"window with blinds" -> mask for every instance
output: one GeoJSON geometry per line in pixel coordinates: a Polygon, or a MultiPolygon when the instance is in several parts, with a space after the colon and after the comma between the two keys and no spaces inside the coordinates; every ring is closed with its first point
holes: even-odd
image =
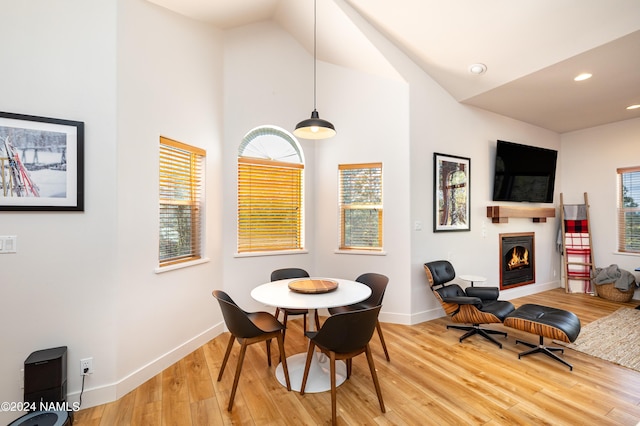
{"type": "Polygon", "coordinates": [[[200,259],[202,255],[203,220],[202,216],[204,199],[203,191],[204,175],[204,161],[207,151],[166,138],[161,137],[159,159],[160,170],[159,181],[160,200],[159,213],[159,265],[164,266],[192,260],[200,259]]]}
{"type": "Polygon", "coordinates": [[[618,250],[621,252],[640,253],[640,165],[639,167],[621,168],[617,169],[618,179],[618,250]]]}
{"type": "Polygon", "coordinates": [[[302,225],[303,221],[303,164],[292,163],[258,158],[238,157],[238,253],[290,250],[303,249],[302,225]]]}
{"type": "Polygon", "coordinates": [[[382,174],[382,163],[370,163],[366,164],[355,164],[339,165],[339,200],[340,222],[340,249],[382,250],[383,232],[382,174]]]}

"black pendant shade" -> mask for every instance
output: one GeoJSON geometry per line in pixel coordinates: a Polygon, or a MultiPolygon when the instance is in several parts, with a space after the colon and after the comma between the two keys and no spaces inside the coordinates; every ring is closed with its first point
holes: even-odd
{"type": "Polygon", "coordinates": [[[293,133],[297,137],[305,139],[323,139],[332,137],[336,135],[335,127],[328,121],[319,118],[319,115],[316,109],[316,65],[317,61],[316,56],[316,39],[317,13],[316,0],[314,0],[314,79],[313,83],[314,97],[314,108],[311,114],[311,118],[303,120],[297,124],[293,133]]]}
{"type": "Polygon", "coordinates": [[[320,118],[318,112],[314,109],[311,114],[311,118],[304,120],[297,124],[293,133],[295,136],[306,139],[322,139],[332,137],[336,135],[335,129],[332,123],[320,118]]]}

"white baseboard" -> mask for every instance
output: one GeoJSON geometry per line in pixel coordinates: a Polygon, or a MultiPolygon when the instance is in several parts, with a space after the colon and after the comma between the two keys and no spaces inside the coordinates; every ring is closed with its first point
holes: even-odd
{"type": "MultiPolygon", "coordinates": [[[[170,351],[145,365],[114,383],[92,388],[87,388],[83,391],[81,408],[87,408],[115,401],[161,372],[168,367],[183,358],[187,355],[224,332],[224,323],[221,322],[170,351]]],[[[407,325],[412,325],[438,318],[443,316],[442,308],[438,307],[410,315],[406,314],[389,313],[381,312],[379,321],[407,325]]],[[[513,289],[501,291],[501,300],[508,300],[560,287],[560,282],[554,282],[518,287],[513,289]]],[[[71,404],[79,401],[80,391],[67,394],[67,400],[71,404]]]]}
{"type": "Polygon", "coordinates": [[[443,310],[439,305],[438,307],[427,310],[411,315],[411,321],[409,325],[413,325],[439,318],[445,315],[443,310]]]}
{"type": "MultiPolygon", "coordinates": [[[[91,407],[115,401],[125,395],[151,378],[160,373],[165,369],[216,337],[224,331],[224,323],[221,322],[161,356],[145,365],[114,383],[92,388],[86,388],[82,394],[82,409],[91,407]]],[[[75,392],[67,395],[67,399],[70,404],[79,402],[80,392],[75,392]]]]}
{"type": "MultiPolygon", "coordinates": [[[[500,300],[509,300],[546,291],[560,287],[560,281],[553,281],[555,282],[543,283],[518,287],[513,289],[500,291],[500,300]]],[[[443,310],[439,307],[423,311],[410,316],[410,323],[390,320],[389,322],[393,322],[411,325],[439,318],[445,315],[443,310]]],[[[381,313],[379,318],[383,319],[383,313],[381,313]]]]}
{"type": "Polygon", "coordinates": [[[379,315],[379,321],[382,323],[392,323],[397,324],[410,325],[411,316],[407,314],[403,314],[384,312],[381,311],[379,315]]]}
{"type": "Polygon", "coordinates": [[[528,285],[522,286],[507,290],[500,290],[500,300],[509,300],[530,295],[531,295],[561,287],[560,281],[553,281],[546,283],[537,283],[532,285],[528,285]]]}

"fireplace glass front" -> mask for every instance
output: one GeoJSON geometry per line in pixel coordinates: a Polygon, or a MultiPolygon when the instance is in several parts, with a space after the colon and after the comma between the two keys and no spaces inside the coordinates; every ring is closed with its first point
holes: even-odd
{"type": "Polygon", "coordinates": [[[534,233],[511,233],[509,234],[500,234],[500,289],[507,289],[523,285],[530,284],[535,282],[535,255],[534,251],[535,247],[534,233]]]}

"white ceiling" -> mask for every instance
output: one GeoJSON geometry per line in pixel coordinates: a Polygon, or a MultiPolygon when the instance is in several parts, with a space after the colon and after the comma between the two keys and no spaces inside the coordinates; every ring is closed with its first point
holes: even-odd
{"type": "MultiPolygon", "coordinates": [[[[397,78],[397,74],[359,28],[363,21],[375,28],[403,51],[458,101],[562,133],[627,119],[640,117],[640,109],[626,110],[627,105],[640,104],[640,0],[317,0],[317,58],[326,62],[397,78]],[[486,64],[488,72],[479,76],[470,74],[467,67],[474,63],[486,64]],[[594,77],[582,82],[574,82],[573,77],[582,72],[590,72],[594,77]]],[[[153,3],[198,20],[226,29],[264,20],[273,20],[313,53],[313,0],[148,0],[153,3]]]]}

